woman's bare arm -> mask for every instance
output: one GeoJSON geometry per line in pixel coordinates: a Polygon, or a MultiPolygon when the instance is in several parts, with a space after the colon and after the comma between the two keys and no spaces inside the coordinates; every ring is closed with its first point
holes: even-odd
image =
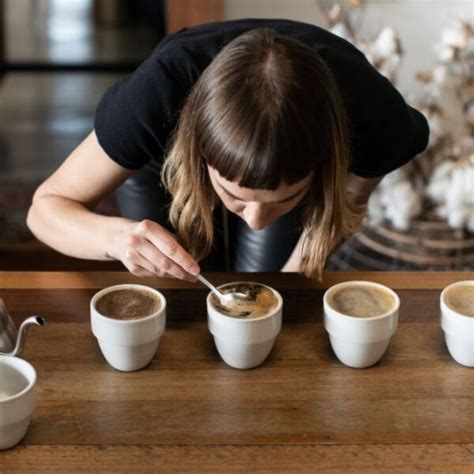
{"type": "Polygon", "coordinates": [[[179,278],[192,279],[191,274],[196,274],[198,270],[195,260],[179,245],[173,235],[154,222],[148,221],[136,222],[126,218],[105,216],[94,213],[93,209],[100,200],[134,173],[120,166],[110,159],[100,146],[93,131],[72,153],[51,177],[42,183],[35,193],[27,218],[27,224],[36,237],[50,246],[63,253],[74,257],[101,260],[115,259],[122,261],[131,272],[138,275],[174,276],[179,278]]]}
{"type": "Polygon", "coordinates": [[[365,178],[357,176],[352,173],[348,173],[346,190],[351,201],[355,204],[363,206],[367,205],[369,199],[371,194],[376,187],[384,177],[384,176],[377,177],[373,178],[365,178]]]}
{"type": "MultiPolygon", "coordinates": [[[[383,178],[384,177],[368,178],[363,178],[350,173],[349,172],[347,182],[347,192],[351,201],[356,204],[362,206],[366,206],[370,196],[374,189],[383,178]]],[[[304,235],[302,234],[291,255],[281,270],[283,272],[300,272],[302,259],[302,248],[304,239],[304,235]]]]}

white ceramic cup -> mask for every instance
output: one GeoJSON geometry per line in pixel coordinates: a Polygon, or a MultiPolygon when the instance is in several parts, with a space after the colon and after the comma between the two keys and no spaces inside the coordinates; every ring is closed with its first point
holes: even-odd
{"type": "Polygon", "coordinates": [[[222,358],[229,366],[239,369],[250,369],[262,364],[268,356],[281,329],[283,300],[279,292],[261,283],[247,282],[233,282],[217,287],[221,289],[243,283],[259,285],[270,289],[277,299],[277,307],[262,317],[249,319],[232,317],[219,312],[211,303],[212,292],[208,293],[207,301],[208,323],[209,330],[213,336],[217,350],[222,358]]]}
{"type": "Polygon", "coordinates": [[[474,317],[462,315],[446,305],[445,300],[446,293],[456,287],[469,285],[474,293],[474,280],[466,280],[451,284],[444,289],[440,296],[440,306],[441,326],[444,332],[447,347],[453,359],[460,364],[469,367],[474,367],[474,317]]]}
{"type": "Polygon", "coordinates": [[[37,377],[36,372],[32,365],[26,361],[17,357],[5,356],[0,355],[0,449],[7,449],[12,447],[19,443],[24,436],[29,426],[36,403],[36,383],[37,377]]]}
{"type": "Polygon", "coordinates": [[[158,346],[159,340],[165,329],[166,321],[166,299],[159,291],[147,286],[135,284],[123,284],[105,288],[94,295],[90,304],[90,308],[92,332],[97,339],[100,348],[108,363],[117,370],[124,371],[133,371],[138,370],[148,365],[155,355],[158,346]],[[96,303],[100,297],[110,292],[125,289],[145,290],[154,294],[160,301],[160,307],[158,311],[151,315],[139,319],[123,320],[111,318],[100,314],[96,308],[96,303]]]}
{"type": "Polygon", "coordinates": [[[398,295],[388,287],[377,283],[366,281],[347,281],[333,286],[326,291],[323,298],[324,312],[324,326],[329,335],[331,345],[338,359],[347,366],[355,368],[363,368],[371,366],[379,361],[387,349],[391,339],[397,328],[400,302],[398,295]],[[328,302],[330,295],[344,287],[353,285],[364,286],[371,286],[388,292],[393,296],[395,304],[387,313],[374,317],[355,317],[338,312],[328,302]]]}

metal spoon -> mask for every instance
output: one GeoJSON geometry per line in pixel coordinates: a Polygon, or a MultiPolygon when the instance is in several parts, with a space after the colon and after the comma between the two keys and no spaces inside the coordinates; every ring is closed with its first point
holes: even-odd
{"type": "Polygon", "coordinates": [[[223,303],[228,303],[236,301],[248,301],[252,300],[252,297],[244,293],[238,292],[221,293],[216,287],[200,274],[196,276],[199,281],[208,287],[219,299],[223,303]]]}

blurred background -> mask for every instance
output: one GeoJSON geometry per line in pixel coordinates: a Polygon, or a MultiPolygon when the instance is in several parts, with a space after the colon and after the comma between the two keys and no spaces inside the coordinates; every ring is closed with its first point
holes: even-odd
{"type": "MultiPolygon", "coordinates": [[[[431,134],[429,148],[408,165],[386,177],[372,197],[364,229],[345,243],[329,260],[328,270],[466,270],[474,268],[474,0],[133,0],[0,0],[0,270],[57,269],[122,269],[121,264],[113,262],[91,262],[64,257],[36,241],[26,228],[25,217],[34,190],[68,155],[92,129],[95,107],[106,89],[138,66],[166,34],[190,26],[213,21],[251,17],[286,18],[312,23],[326,28],[356,44],[376,67],[393,82],[408,102],[422,110],[429,119],[431,134]]],[[[117,212],[114,196],[110,196],[99,204],[99,212],[110,215],[117,212]]]]}

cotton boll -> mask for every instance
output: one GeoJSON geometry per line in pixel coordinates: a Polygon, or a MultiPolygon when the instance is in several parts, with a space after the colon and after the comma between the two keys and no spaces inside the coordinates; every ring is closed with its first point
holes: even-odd
{"type": "Polygon", "coordinates": [[[357,45],[358,49],[362,52],[370,63],[373,64],[376,59],[373,55],[372,50],[372,45],[362,40],[358,40],[357,45]]]}
{"type": "Polygon", "coordinates": [[[447,219],[448,214],[448,210],[447,206],[443,205],[439,206],[435,209],[435,214],[439,216],[439,217],[443,219],[447,219]]]}
{"type": "Polygon", "coordinates": [[[440,163],[435,170],[432,177],[432,180],[436,180],[441,179],[445,180],[449,179],[451,174],[456,166],[455,162],[446,160],[440,163]]]}
{"type": "Polygon", "coordinates": [[[384,218],[390,221],[395,228],[404,231],[408,229],[412,219],[420,214],[422,210],[422,191],[417,191],[409,180],[406,167],[402,167],[387,175],[381,182],[370,198],[368,207],[369,215],[369,219],[375,224],[381,223],[384,218]]]}
{"type": "Polygon", "coordinates": [[[474,206],[474,167],[468,167],[463,174],[463,183],[462,190],[465,197],[465,201],[466,203],[474,206]]]}
{"type": "Polygon", "coordinates": [[[442,180],[443,179],[434,180],[432,179],[426,189],[426,193],[428,197],[437,203],[443,202],[445,194],[445,189],[447,185],[448,181],[442,180]]]}
{"type": "Polygon", "coordinates": [[[440,180],[434,181],[432,180],[426,190],[427,196],[435,202],[439,204],[443,202],[445,198],[445,191],[448,181],[440,180]]]}
{"type": "Polygon", "coordinates": [[[450,208],[448,213],[447,220],[448,218],[448,223],[451,227],[455,229],[459,229],[463,228],[464,224],[467,219],[467,214],[466,210],[462,207],[456,207],[454,208],[450,208]]]}
{"type": "Polygon", "coordinates": [[[328,18],[331,24],[340,23],[341,23],[342,17],[342,10],[341,5],[335,3],[329,11],[328,14],[328,18]]]}
{"type": "Polygon", "coordinates": [[[439,164],[435,169],[433,173],[429,184],[426,189],[426,194],[433,200],[438,203],[444,202],[446,198],[446,192],[450,185],[451,178],[451,174],[455,166],[455,163],[451,161],[444,161],[439,164]]]}
{"type": "Polygon", "coordinates": [[[366,58],[371,65],[374,65],[376,61],[376,57],[375,59],[370,51],[371,50],[368,50],[364,52],[364,54],[366,58]]]}
{"type": "MultiPolygon", "coordinates": [[[[465,151],[467,155],[473,155],[474,157],[474,136],[470,135],[464,135],[460,140],[460,144],[461,148],[465,151]]],[[[474,166],[474,160],[471,160],[471,162],[474,166]]],[[[474,105],[473,103],[473,107],[474,109],[474,105]]]]}
{"type": "Polygon", "coordinates": [[[453,186],[459,187],[459,191],[463,196],[463,198],[466,203],[471,201],[474,190],[474,165],[469,165],[464,162],[453,171],[453,186]]]}
{"type": "Polygon", "coordinates": [[[446,46],[460,49],[466,47],[467,43],[467,35],[465,29],[461,23],[458,23],[449,28],[444,29],[441,34],[441,43],[446,46]]]}
{"type": "Polygon", "coordinates": [[[450,209],[457,209],[463,206],[464,202],[463,183],[463,179],[462,170],[458,168],[453,171],[450,182],[447,187],[445,195],[447,204],[450,209]]]}
{"type": "Polygon", "coordinates": [[[398,205],[400,208],[405,210],[405,215],[411,219],[413,217],[419,214],[421,210],[421,205],[422,197],[421,193],[416,191],[412,184],[408,182],[402,183],[398,186],[399,190],[399,197],[400,201],[398,205]]]}
{"type": "Polygon", "coordinates": [[[393,190],[389,190],[391,191],[386,192],[385,191],[381,197],[381,202],[385,209],[390,210],[391,206],[393,203],[393,190]]]}
{"type": "Polygon", "coordinates": [[[447,82],[448,78],[448,73],[447,69],[445,65],[438,65],[433,68],[433,79],[436,84],[440,86],[442,86],[447,82]]]}
{"type": "Polygon", "coordinates": [[[439,142],[444,133],[444,127],[439,114],[437,113],[429,113],[426,118],[427,118],[429,125],[430,131],[428,147],[429,148],[436,146],[439,142]]]}
{"type": "Polygon", "coordinates": [[[387,77],[391,77],[395,72],[400,61],[400,55],[396,54],[392,54],[392,55],[385,59],[382,65],[379,69],[379,72],[387,77]]]}
{"type": "Polygon", "coordinates": [[[407,180],[407,176],[406,171],[403,167],[397,169],[385,176],[383,180],[381,181],[380,186],[383,188],[388,188],[399,182],[402,182],[407,180]]]}
{"type": "Polygon", "coordinates": [[[391,221],[393,226],[398,230],[403,231],[407,231],[409,228],[409,224],[410,222],[408,216],[400,212],[399,213],[395,213],[392,217],[391,221]]]}
{"type": "Polygon", "coordinates": [[[381,200],[381,192],[377,190],[372,193],[370,197],[367,210],[369,219],[374,225],[378,225],[382,223],[384,219],[384,207],[381,200]]]}
{"type": "MultiPolygon", "coordinates": [[[[459,81],[462,76],[466,74],[466,66],[460,62],[453,61],[448,65],[450,75],[451,75],[453,81],[459,81]]],[[[459,87],[461,83],[457,82],[453,84],[455,87],[459,87]]]]}
{"type": "Polygon", "coordinates": [[[454,49],[450,47],[440,47],[438,54],[438,56],[439,60],[443,62],[447,62],[451,61],[454,57],[454,49]]]}
{"type": "Polygon", "coordinates": [[[395,228],[399,230],[404,231],[408,230],[410,221],[410,217],[411,217],[409,213],[405,212],[405,209],[394,207],[390,209],[389,217],[392,224],[395,228]]]}
{"type": "Polygon", "coordinates": [[[398,52],[398,44],[397,39],[395,33],[393,29],[389,27],[384,27],[376,39],[373,44],[372,52],[375,57],[382,58],[389,58],[393,54],[398,52]]]}
{"type": "Polygon", "coordinates": [[[455,166],[451,174],[451,189],[457,193],[462,193],[462,189],[463,185],[465,169],[463,168],[465,167],[455,166]]]}
{"type": "Polygon", "coordinates": [[[455,229],[471,228],[473,224],[474,214],[474,166],[461,162],[449,162],[450,168],[446,163],[442,163],[436,170],[427,191],[430,196],[435,198],[439,205],[437,209],[437,214],[446,219],[451,227],[455,229]]]}
{"type": "Polygon", "coordinates": [[[340,23],[336,23],[332,28],[331,26],[330,32],[348,41],[352,42],[351,34],[345,25],[346,24],[340,23]]]}
{"type": "Polygon", "coordinates": [[[461,57],[465,60],[472,60],[474,57],[474,36],[470,36],[472,37],[468,38],[467,43],[464,49],[462,49],[461,53],[461,57]]]}
{"type": "Polygon", "coordinates": [[[403,182],[397,182],[391,190],[387,197],[388,199],[384,200],[386,207],[386,215],[391,221],[395,228],[402,230],[407,230],[413,217],[417,216],[421,211],[421,195],[415,191],[410,182],[407,181],[403,182]]]}

